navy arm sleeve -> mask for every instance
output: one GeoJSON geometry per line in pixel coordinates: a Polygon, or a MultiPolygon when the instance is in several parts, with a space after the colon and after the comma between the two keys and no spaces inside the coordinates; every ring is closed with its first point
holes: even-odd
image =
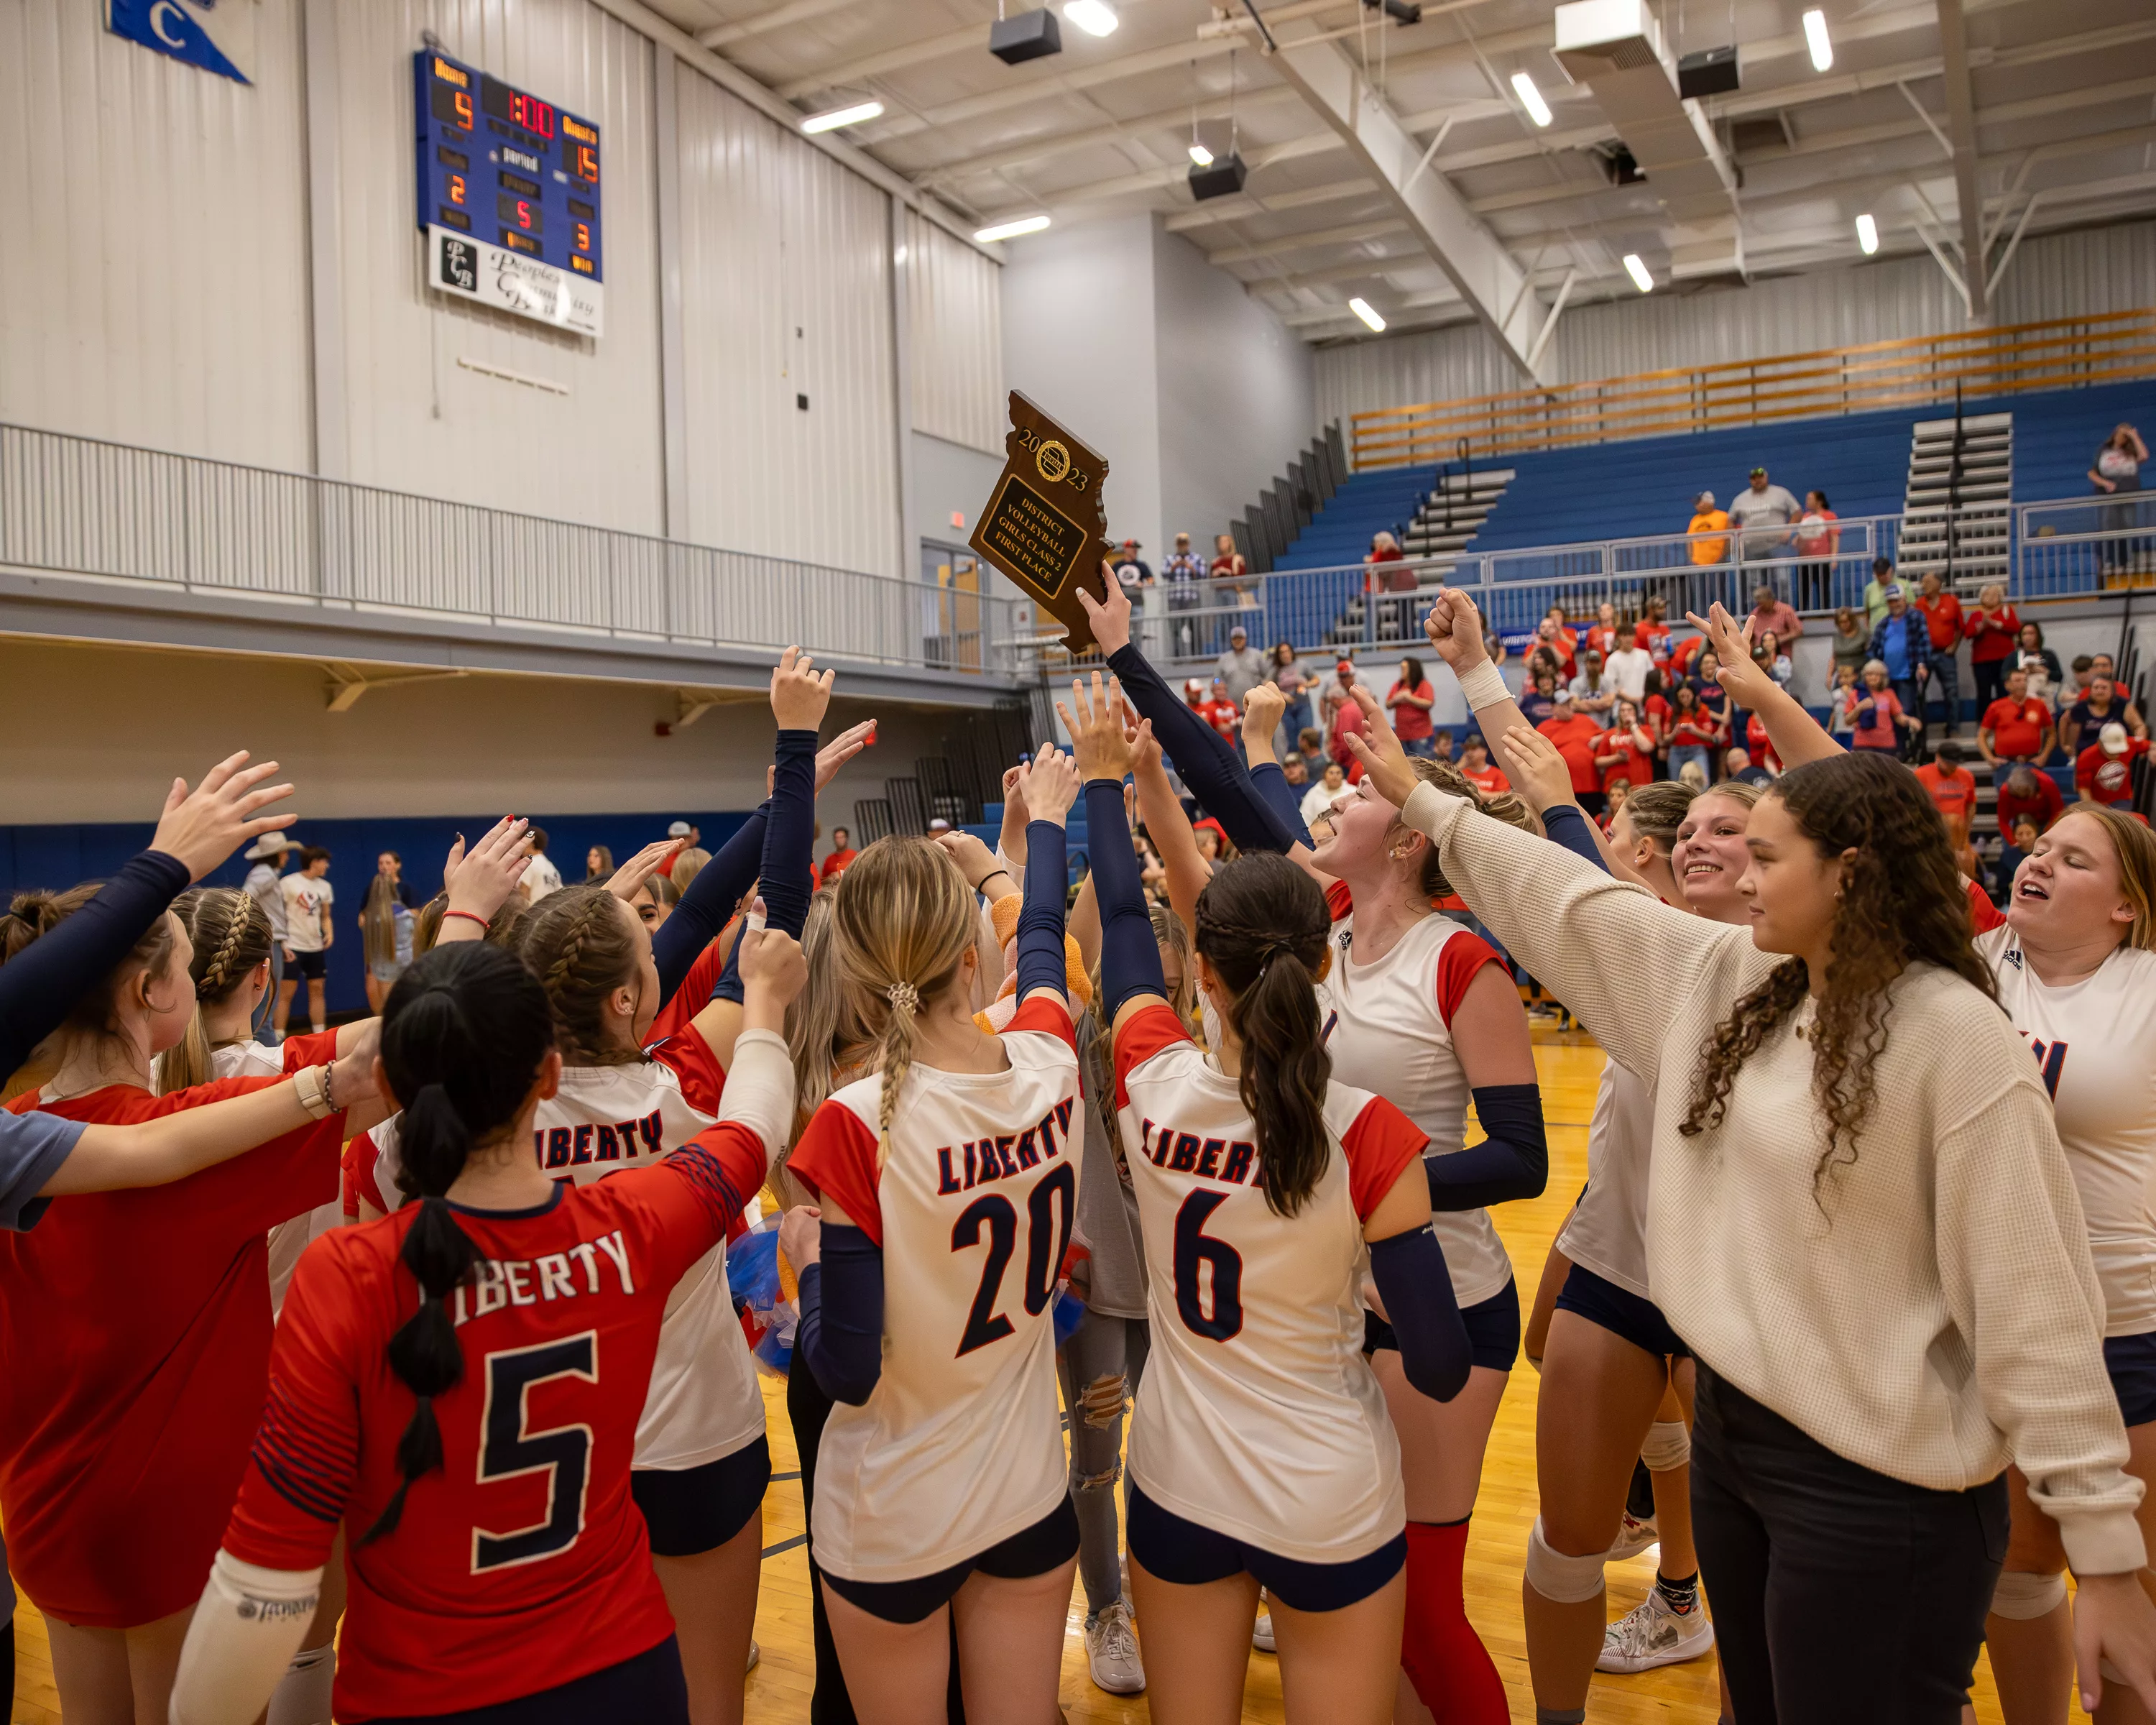
{"type": "Polygon", "coordinates": [[[1121,1006],[1132,997],[1148,993],[1167,997],[1163,972],[1126,819],[1122,783],[1097,778],[1084,788],[1091,875],[1101,922],[1101,971],[1105,1021],[1111,1025],[1121,1006]]]}
{"type": "Polygon", "coordinates": [[[1055,822],[1036,819],[1029,822],[1026,841],[1028,847],[1023,906],[1017,926],[1015,964],[1018,999],[1021,1004],[1034,989],[1045,988],[1066,993],[1068,980],[1065,947],[1066,873],[1065,826],[1055,822]]]}
{"type": "Polygon", "coordinates": [[[1229,744],[1178,697],[1134,644],[1127,644],[1109,657],[1109,664],[1138,713],[1152,722],[1155,736],[1183,779],[1239,850],[1287,854],[1295,836],[1258,792],[1229,744]]]}
{"type": "Polygon", "coordinates": [[[1292,787],[1286,782],[1282,768],[1277,762],[1264,762],[1250,769],[1251,783],[1297,842],[1314,850],[1315,846],[1301,812],[1300,802],[1292,787]]]}
{"type": "Polygon", "coordinates": [[[663,1007],[684,983],[696,959],[721,932],[741,897],[757,877],[772,804],[768,801],[749,817],[691,883],[652,940],[654,958],[660,978],[660,1004],[663,1007]]]}
{"type": "Polygon", "coordinates": [[[821,1227],[820,1261],[802,1271],[798,1280],[798,1318],[795,1341],[820,1387],[835,1400],[858,1406],[865,1404],[880,1376],[885,1282],[881,1251],[860,1229],[826,1222],[821,1227]]]}
{"type": "Polygon", "coordinates": [[[1471,1346],[1457,1305],[1441,1246],[1432,1230],[1426,1226],[1371,1243],[1368,1249],[1373,1279],[1399,1348],[1404,1373],[1410,1384],[1422,1394],[1440,1402],[1451,1400],[1467,1383],[1472,1363],[1471,1346]]]}
{"type": "Polygon", "coordinates": [[[1548,1177],[1548,1149],[1537,1084],[1478,1086],[1471,1091],[1478,1119],[1487,1135],[1484,1141],[1455,1153],[1424,1158],[1433,1210],[1460,1211],[1541,1195],[1548,1177]]]}
{"type": "Polygon", "coordinates": [[[818,735],[814,730],[781,730],[777,739],[773,796],[768,804],[758,884],[767,910],[768,926],[798,939],[803,930],[813,894],[813,851],[815,800],[814,777],[818,735]]]}
{"type": "Polygon", "coordinates": [[[1577,805],[1568,803],[1555,804],[1541,814],[1548,839],[1605,872],[1609,872],[1607,862],[1587,827],[1588,818],[1577,805]]]}
{"type": "Polygon", "coordinates": [[[83,993],[116,968],[190,880],[189,871],[177,857],[146,850],[124,864],[86,905],[0,968],[0,1076],[14,1072],[63,1021],[83,993]]]}

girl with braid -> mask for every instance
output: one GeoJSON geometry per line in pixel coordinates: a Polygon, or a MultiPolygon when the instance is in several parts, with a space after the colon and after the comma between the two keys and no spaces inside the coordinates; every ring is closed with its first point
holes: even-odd
{"type": "Polygon", "coordinates": [[[336,1717],[381,1722],[485,1718],[495,1725],[561,1725],[599,1719],[685,1725],[690,1716],[675,1627],[629,1476],[670,1296],[737,1220],[787,1128],[793,1082],[780,1028],[804,971],[794,942],[757,927],[744,937],[745,1021],[722,1119],[670,1155],[588,1186],[555,1180],[530,1154],[537,1113],[561,1081],[556,1010],[541,984],[514,958],[480,942],[443,944],[415,963],[393,988],[383,1017],[381,1070],[401,1114],[405,1204],[393,1216],[329,1235],[302,1259],[279,1328],[255,1447],[187,1635],[170,1708],[173,1725],[228,1725],[258,1716],[315,1607],[336,1530],[346,1530],[349,1601],[335,1694],[336,1717]]]}

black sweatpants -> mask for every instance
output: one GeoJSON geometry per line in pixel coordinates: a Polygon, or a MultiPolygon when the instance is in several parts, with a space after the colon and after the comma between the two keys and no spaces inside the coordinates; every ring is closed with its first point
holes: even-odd
{"type": "Polygon", "coordinates": [[[1985,1614],[2007,1548],[2010,1511],[2004,1476],[1963,1492],[1910,1486],[1843,1458],[1716,1374],[1698,1361],[1691,1474],[1694,1537],[1738,1725],[1956,1725],[1983,1639],[1985,1614]]]}

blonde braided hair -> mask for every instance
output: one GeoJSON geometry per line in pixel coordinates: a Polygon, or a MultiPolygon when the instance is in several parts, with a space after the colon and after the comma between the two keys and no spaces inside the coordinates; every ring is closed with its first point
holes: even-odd
{"type": "Polygon", "coordinates": [[[632,1042],[609,1041],[604,1011],[604,999],[613,989],[634,984],[639,970],[634,914],[603,885],[586,884],[552,893],[523,918],[517,949],[545,990],[556,1020],[557,1040],[566,1060],[573,1066],[640,1064],[644,1055],[632,1042]]]}
{"type": "Polygon", "coordinates": [[[952,859],[925,838],[890,837],[871,843],[839,878],[832,911],[836,957],[863,1028],[873,1040],[873,1062],[882,1077],[879,1121],[879,1167],[889,1155],[891,1128],[914,1052],[918,1011],[956,982],[965,955],[976,948],[979,931],[973,894],[952,859]]]}
{"type": "Polygon", "coordinates": [[[159,1095],[170,1094],[213,1081],[215,1074],[213,1055],[218,1045],[210,1041],[202,1013],[229,999],[270,956],[274,932],[259,904],[249,892],[228,888],[199,888],[188,891],[175,901],[172,910],[193,946],[189,970],[196,1004],[183,1041],[158,1056],[154,1074],[159,1095]]]}

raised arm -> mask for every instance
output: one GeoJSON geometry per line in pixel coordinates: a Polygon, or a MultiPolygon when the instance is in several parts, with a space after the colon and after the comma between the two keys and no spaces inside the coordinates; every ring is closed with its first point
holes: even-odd
{"type": "Polygon", "coordinates": [[[1773,749],[1786,768],[1843,753],[1842,745],[1824,731],[1785,686],[1753,660],[1751,614],[1740,625],[1718,601],[1712,605],[1707,619],[1688,612],[1686,619],[1705,634],[1717,660],[1717,680],[1735,705],[1758,715],[1773,749]]]}
{"type": "Polygon", "coordinates": [[[1246,698],[1243,726],[1245,752],[1253,786],[1271,807],[1283,825],[1306,850],[1314,847],[1300,809],[1300,801],[1274,755],[1274,737],[1286,708],[1286,698],[1276,685],[1269,682],[1255,686],[1246,698]]]}
{"type": "MultiPolygon", "coordinates": [[[[1199,850],[1190,823],[1167,775],[1159,744],[1151,736],[1149,721],[1140,721],[1137,732],[1127,728],[1127,737],[1143,733],[1146,745],[1137,753],[1132,770],[1139,814],[1161,859],[1171,908],[1187,929],[1194,927],[1196,900],[1211,878],[1211,870],[1199,850]]],[[[1089,794],[1087,803],[1091,835],[1092,801],[1089,794]]]]}
{"type": "MultiPolygon", "coordinates": [[[[1066,816],[1079,792],[1079,776],[1070,757],[1049,745],[1020,771],[1017,788],[1029,811],[1024,900],[1018,922],[1015,946],[1016,993],[1021,1006],[1038,995],[1047,995],[1068,1010],[1065,940],[1066,879],[1065,847],[1066,816]]],[[[1129,850],[1127,835],[1122,846],[1127,858],[1129,850]]]]}
{"type": "Polygon", "coordinates": [[[1532,728],[1487,655],[1484,623],[1478,608],[1466,593],[1457,588],[1443,588],[1435,596],[1424,626],[1440,659],[1454,672],[1476,722],[1494,753],[1498,737],[1511,730],[1532,728]]]}

